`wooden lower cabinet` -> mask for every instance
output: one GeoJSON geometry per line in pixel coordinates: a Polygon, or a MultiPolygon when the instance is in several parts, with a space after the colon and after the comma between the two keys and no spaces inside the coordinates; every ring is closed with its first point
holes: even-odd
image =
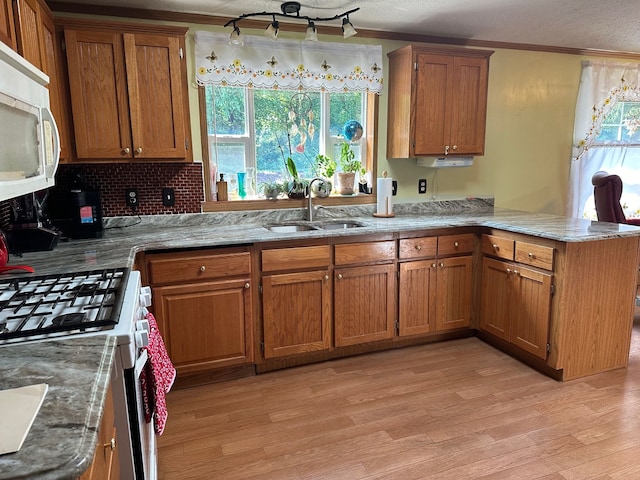
{"type": "Polygon", "coordinates": [[[546,359],[550,320],[552,291],[552,274],[538,271],[513,263],[485,257],[483,261],[482,273],[481,314],[481,328],[486,331],[542,359],[546,359]]]}
{"type": "Polygon", "coordinates": [[[270,358],[327,349],[331,347],[332,300],[329,270],[325,270],[267,275],[262,277],[263,295],[263,316],[264,358],[270,358]]]}
{"type": "Polygon", "coordinates": [[[158,287],[153,290],[154,304],[164,340],[171,359],[179,374],[189,372],[250,362],[250,342],[246,339],[247,327],[251,320],[250,278],[242,278],[176,286],[158,287]]]}
{"type": "Polygon", "coordinates": [[[118,451],[118,446],[116,442],[115,414],[112,391],[109,386],[105,400],[103,414],[98,433],[98,440],[92,463],[79,480],[116,480],[120,478],[118,451]]]}
{"type": "Polygon", "coordinates": [[[234,248],[147,254],[145,258],[148,281],[152,288],[153,302],[152,310],[155,315],[169,355],[179,375],[253,363],[253,293],[251,275],[251,254],[247,247],[234,248]]]}
{"type": "Polygon", "coordinates": [[[370,342],[392,338],[395,334],[395,302],[396,280],[395,266],[390,264],[356,267],[344,267],[336,268],[334,275],[334,310],[335,344],[338,347],[370,342]]]}

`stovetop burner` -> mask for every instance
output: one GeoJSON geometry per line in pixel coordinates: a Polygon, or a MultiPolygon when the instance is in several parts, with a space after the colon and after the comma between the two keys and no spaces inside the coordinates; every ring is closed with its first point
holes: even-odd
{"type": "Polygon", "coordinates": [[[25,277],[9,279],[0,282],[0,340],[19,338],[29,339],[34,336],[45,336],[78,333],[91,330],[112,328],[118,321],[123,296],[129,271],[125,268],[96,270],[62,274],[25,277]]]}

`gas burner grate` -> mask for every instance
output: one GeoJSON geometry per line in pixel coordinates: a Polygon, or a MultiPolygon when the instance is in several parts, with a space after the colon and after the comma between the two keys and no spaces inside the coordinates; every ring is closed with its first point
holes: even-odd
{"type": "Polygon", "coordinates": [[[88,330],[108,329],[117,324],[129,270],[125,268],[118,268],[49,275],[45,275],[17,278],[0,281],[0,340],[56,334],[59,336],[64,333],[81,333],[88,330]]]}

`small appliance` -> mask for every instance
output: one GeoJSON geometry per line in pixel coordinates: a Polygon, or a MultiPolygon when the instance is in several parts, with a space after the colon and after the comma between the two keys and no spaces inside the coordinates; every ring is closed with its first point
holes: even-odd
{"type": "Polygon", "coordinates": [[[6,231],[8,239],[8,245],[10,252],[19,255],[25,252],[44,251],[52,250],[56,247],[60,234],[49,223],[43,212],[43,206],[46,201],[48,194],[46,191],[41,200],[35,193],[28,194],[14,198],[10,200],[11,214],[10,224],[6,231]]]}
{"type": "Polygon", "coordinates": [[[101,194],[99,190],[88,187],[84,177],[77,173],[72,180],[70,186],[65,189],[57,187],[51,190],[47,211],[53,225],[60,229],[65,236],[74,239],[101,238],[103,234],[103,223],[101,194]]]}

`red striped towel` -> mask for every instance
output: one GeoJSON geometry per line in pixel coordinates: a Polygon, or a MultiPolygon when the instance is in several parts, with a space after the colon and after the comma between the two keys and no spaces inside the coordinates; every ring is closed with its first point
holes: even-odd
{"type": "Polygon", "coordinates": [[[154,418],[154,429],[157,435],[162,435],[168,415],[166,404],[166,394],[170,391],[176,376],[176,371],[168,355],[154,315],[149,313],[144,317],[148,320],[150,329],[149,334],[149,344],[146,348],[148,352],[149,358],[140,378],[143,397],[145,420],[148,424],[154,418]]]}

